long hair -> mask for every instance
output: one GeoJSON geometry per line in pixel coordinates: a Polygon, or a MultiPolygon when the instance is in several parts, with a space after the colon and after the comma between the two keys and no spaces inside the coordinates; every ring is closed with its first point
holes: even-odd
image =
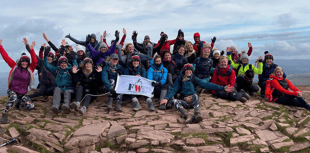
{"type": "Polygon", "coordinates": [[[280,67],[276,67],[274,71],[273,71],[271,75],[277,76],[276,75],[276,71],[281,70],[283,73],[283,69],[280,67]]]}

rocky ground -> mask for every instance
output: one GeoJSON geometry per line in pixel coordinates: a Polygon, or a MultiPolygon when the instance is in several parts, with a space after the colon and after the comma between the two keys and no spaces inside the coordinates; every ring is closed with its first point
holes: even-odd
{"type": "MultiPolygon", "coordinates": [[[[61,114],[55,115],[50,109],[52,101],[52,97],[40,97],[35,99],[36,109],[30,112],[22,110],[14,110],[10,112],[9,118],[11,124],[1,124],[0,133],[0,143],[4,143],[11,137],[20,137],[21,143],[0,148],[0,153],[7,152],[13,153],[20,152],[26,153],[41,152],[55,152],[80,153],[90,152],[94,153],[121,152],[191,152],[195,153],[200,152],[304,152],[310,152],[310,113],[306,110],[302,108],[297,108],[279,105],[274,103],[267,102],[257,96],[244,104],[240,102],[230,102],[226,100],[217,99],[207,94],[201,94],[201,112],[203,116],[203,121],[198,124],[185,124],[179,113],[175,108],[165,111],[157,110],[153,113],[148,111],[147,105],[143,100],[142,104],[143,110],[136,112],[132,111],[133,104],[125,101],[122,105],[123,112],[119,113],[114,111],[106,112],[103,101],[106,101],[106,97],[100,97],[89,106],[87,113],[83,116],[73,111],[69,114],[61,114]]],[[[310,87],[300,86],[303,92],[305,99],[310,103],[310,87]]],[[[0,110],[3,110],[8,98],[6,97],[1,97],[0,110]]],[[[193,109],[189,111],[193,115],[193,109]]]]}

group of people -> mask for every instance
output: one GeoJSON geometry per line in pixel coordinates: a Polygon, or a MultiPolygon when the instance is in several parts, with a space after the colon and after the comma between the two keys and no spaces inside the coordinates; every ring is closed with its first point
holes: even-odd
{"type": "MultiPolygon", "coordinates": [[[[210,44],[201,40],[198,32],[193,35],[194,42],[184,40],[184,33],[180,28],[175,39],[169,41],[167,33],[161,32],[159,41],[155,43],[150,41],[150,37],[146,35],[142,43],[137,42],[138,33],[133,30],[132,39],[133,43],[124,44],[127,33],[123,28],[124,35],[119,43],[119,32],[115,30],[115,40],[112,40],[110,46],[106,40],[106,31],[101,37],[99,43],[95,34],[87,35],[85,41],[76,40],[70,34],[64,37],[76,43],[76,50],[63,39],[59,48],[54,45],[43,32],[43,37],[49,45],[43,43],[37,56],[34,50],[35,42],[29,45],[27,39],[23,39],[26,49],[30,53],[31,59],[24,52],[16,62],[9,57],[2,45],[2,39],[0,39],[0,52],[4,60],[11,68],[8,80],[8,93],[9,100],[2,115],[1,123],[8,123],[8,111],[15,107],[30,110],[34,109],[35,105],[30,99],[39,96],[53,96],[52,110],[56,115],[61,111],[68,114],[72,108],[82,114],[85,113],[90,103],[95,99],[94,95],[98,95],[102,93],[108,93],[106,110],[110,111],[115,98],[115,111],[122,111],[121,104],[125,98],[130,98],[134,105],[133,110],[138,112],[141,108],[138,95],[125,95],[116,93],[115,88],[118,75],[130,75],[150,79],[154,88],[154,97],[159,98],[158,103],[161,110],[169,109],[174,106],[184,116],[186,124],[200,122],[202,118],[200,111],[200,103],[199,94],[203,92],[210,92],[216,97],[233,101],[240,101],[244,103],[249,100],[261,87],[261,96],[277,103],[302,107],[310,110],[310,106],[302,97],[302,92],[287,79],[281,67],[273,63],[274,57],[266,50],[264,57],[260,56],[254,65],[248,63],[253,50],[252,43],[248,43],[249,51],[238,52],[234,46],[227,47],[226,51],[214,48],[216,37],[212,38],[210,44]],[[38,71],[39,86],[37,86],[38,92],[28,95],[28,87],[33,88],[34,76],[34,70],[38,71]],[[259,75],[259,87],[252,82],[255,74],[259,75]],[[189,115],[187,108],[194,108],[194,116],[189,115]],[[74,102],[70,99],[75,95],[74,102]],[[60,104],[63,96],[63,105],[60,104]]],[[[151,112],[155,110],[152,97],[143,96],[151,112]]]]}

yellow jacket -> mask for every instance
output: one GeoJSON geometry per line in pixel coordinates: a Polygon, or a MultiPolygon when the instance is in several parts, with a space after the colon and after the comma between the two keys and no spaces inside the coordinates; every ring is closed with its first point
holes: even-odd
{"type": "MultiPolygon", "coordinates": [[[[263,71],[263,62],[259,62],[259,68],[257,68],[254,66],[252,66],[252,68],[255,74],[261,75],[263,71]]],[[[241,66],[238,72],[238,76],[242,74],[243,76],[247,70],[250,69],[249,66],[251,64],[247,64],[243,69],[243,65],[241,63],[241,66]]],[[[236,63],[235,64],[231,58],[231,55],[228,55],[227,57],[230,62],[231,60],[231,66],[235,69],[237,69],[240,64],[236,63]]]]}

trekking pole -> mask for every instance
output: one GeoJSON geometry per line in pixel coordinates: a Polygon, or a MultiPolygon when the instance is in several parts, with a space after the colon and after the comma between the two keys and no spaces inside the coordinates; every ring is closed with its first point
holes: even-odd
{"type": "Polygon", "coordinates": [[[11,144],[11,145],[16,142],[20,142],[19,143],[21,142],[19,138],[17,137],[13,138],[10,138],[9,141],[1,145],[0,148],[9,144],[11,144]]]}

